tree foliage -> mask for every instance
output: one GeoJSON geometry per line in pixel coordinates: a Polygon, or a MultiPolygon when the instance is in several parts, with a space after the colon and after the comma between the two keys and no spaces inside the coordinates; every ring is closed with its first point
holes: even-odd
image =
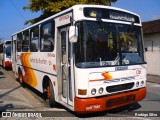
{"type": "Polygon", "coordinates": [[[33,24],[52,15],[56,13],[66,9],[74,5],[79,4],[95,4],[104,5],[108,5],[112,2],[116,2],[118,0],[28,0],[29,4],[28,5],[23,7],[24,11],[25,10],[29,9],[31,12],[36,12],[41,11],[42,13],[39,17],[31,20],[26,21],[25,24],[29,24],[29,23],[33,24]]]}

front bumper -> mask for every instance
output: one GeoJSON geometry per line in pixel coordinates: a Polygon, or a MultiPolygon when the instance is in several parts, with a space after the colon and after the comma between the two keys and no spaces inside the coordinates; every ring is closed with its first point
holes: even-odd
{"type": "Polygon", "coordinates": [[[6,65],[3,67],[8,68],[12,67],[12,63],[10,61],[6,61],[5,64],[6,65]]]}
{"type": "Polygon", "coordinates": [[[146,94],[146,88],[143,88],[133,91],[122,93],[114,95],[102,97],[91,98],[83,99],[75,97],[74,102],[75,100],[74,104],[75,103],[74,111],[78,113],[83,113],[81,114],[93,112],[103,111],[115,108],[129,104],[139,101],[145,98],[146,94]]]}

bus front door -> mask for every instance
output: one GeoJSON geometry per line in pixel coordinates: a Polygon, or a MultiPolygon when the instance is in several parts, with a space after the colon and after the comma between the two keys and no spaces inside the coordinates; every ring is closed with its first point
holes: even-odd
{"type": "Polygon", "coordinates": [[[60,29],[60,37],[61,35],[60,39],[61,39],[60,45],[60,49],[61,53],[60,51],[61,56],[60,60],[61,66],[60,64],[61,68],[61,81],[62,89],[61,100],[71,106],[73,106],[72,85],[72,80],[73,80],[71,76],[72,76],[71,73],[72,75],[71,70],[72,72],[71,68],[72,70],[71,63],[71,59],[70,59],[72,51],[71,53],[71,44],[68,40],[68,27],[67,27],[65,28],[60,29]]]}

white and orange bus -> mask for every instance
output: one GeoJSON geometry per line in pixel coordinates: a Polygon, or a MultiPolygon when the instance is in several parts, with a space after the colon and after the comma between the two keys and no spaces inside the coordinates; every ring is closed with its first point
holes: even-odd
{"type": "Polygon", "coordinates": [[[4,68],[11,68],[12,67],[11,58],[11,40],[5,40],[4,42],[0,43],[0,65],[4,68]]]}
{"type": "Polygon", "coordinates": [[[140,17],[136,14],[119,8],[97,5],[76,5],[72,7],[54,15],[22,30],[12,35],[12,66],[15,74],[19,79],[21,84],[26,83],[46,95],[49,101],[51,107],[55,107],[57,103],[61,104],[76,112],[82,112],[84,113],[108,110],[143,100],[146,94],[146,64],[144,57],[142,30],[140,17]]]}

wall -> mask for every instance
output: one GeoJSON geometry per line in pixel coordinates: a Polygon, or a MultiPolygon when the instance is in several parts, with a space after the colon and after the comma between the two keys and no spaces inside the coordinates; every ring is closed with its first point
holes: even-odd
{"type": "Polygon", "coordinates": [[[150,35],[144,35],[144,46],[147,51],[145,52],[147,64],[147,74],[156,75],[160,76],[160,34],[154,34],[150,35]]]}

